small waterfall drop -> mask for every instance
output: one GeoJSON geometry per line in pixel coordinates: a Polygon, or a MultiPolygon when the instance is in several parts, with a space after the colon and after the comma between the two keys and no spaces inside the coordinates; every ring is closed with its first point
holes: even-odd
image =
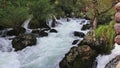
{"type": "MultiPolygon", "coordinates": [[[[77,31],[82,32],[86,34],[89,30],[83,31],[81,31],[82,26],[87,23],[89,23],[89,21],[84,19],[80,19],[74,18],[76,19],[70,19],[70,21],[68,22],[64,20],[66,19],[56,20],[58,21],[62,24],[57,26],[53,29],[55,29],[59,32],[57,33],[49,33],[48,37],[43,37],[37,38],[37,44],[35,46],[27,47],[24,49],[20,51],[16,52],[12,51],[14,50],[13,48],[11,52],[4,52],[0,51],[0,68],[59,68],[59,63],[67,52],[69,51],[72,46],[72,42],[77,39],[81,39],[80,40],[83,38],[75,37],[73,34],[74,31],[77,31]],[[81,24],[80,24],[83,20],[84,22],[81,24]]],[[[28,29],[27,26],[29,24],[25,23],[23,27],[27,29],[28,29]]],[[[10,39],[9,41],[10,42],[6,41],[11,45],[10,39]]],[[[7,45],[9,44],[5,44],[3,45],[7,45]]],[[[1,42],[3,41],[1,40],[0,40],[1,42]]]]}
{"type": "Polygon", "coordinates": [[[28,26],[32,18],[33,17],[30,17],[26,20],[25,21],[22,25],[22,27],[26,29],[26,33],[31,33],[32,30],[28,28],[28,26]]]}
{"type": "Polygon", "coordinates": [[[97,64],[98,62],[97,68],[105,68],[106,64],[110,62],[108,61],[110,61],[117,56],[120,55],[120,45],[119,45],[115,43],[115,47],[112,51],[110,55],[99,55],[97,58],[97,64]]]}

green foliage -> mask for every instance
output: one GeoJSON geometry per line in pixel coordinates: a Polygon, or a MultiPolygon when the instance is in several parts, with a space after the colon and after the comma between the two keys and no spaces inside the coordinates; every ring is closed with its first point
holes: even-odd
{"type": "Polygon", "coordinates": [[[112,10],[111,10],[106,13],[102,14],[98,16],[98,24],[107,24],[112,20],[112,16],[113,17],[115,12],[112,10]]]}
{"type": "Polygon", "coordinates": [[[54,9],[53,11],[53,7],[50,3],[49,0],[41,0],[37,1],[34,1],[32,5],[30,7],[30,13],[33,14],[34,17],[40,22],[45,22],[48,17],[51,17],[49,16],[53,13],[54,9]]]}
{"type": "Polygon", "coordinates": [[[114,23],[116,22],[112,21],[111,21],[109,25],[100,25],[95,31],[95,35],[97,38],[101,37],[105,39],[109,42],[113,41],[115,35],[114,28],[114,23]]]}
{"type": "Polygon", "coordinates": [[[9,7],[6,9],[0,9],[1,14],[0,15],[0,20],[1,24],[0,25],[3,25],[7,27],[15,27],[19,26],[26,20],[28,16],[28,12],[27,8],[23,7],[16,7],[18,8],[14,7],[9,7]]]}
{"type": "MultiPolygon", "coordinates": [[[[62,10],[61,11],[63,15],[64,13],[64,16],[68,16],[69,17],[74,16],[78,16],[79,15],[80,16],[81,11],[82,13],[82,8],[86,7],[90,1],[88,0],[56,0],[55,2],[55,6],[57,9],[57,11],[62,10]],[[59,10],[58,10],[58,9],[59,9],[59,10]]],[[[55,10],[56,10],[56,9],[55,8],[55,10]]]]}
{"type": "Polygon", "coordinates": [[[114,28],[114,23],[116,22],[112,21],[111,21],[109,25],[100,25],[95,31],[95,35],[97,39],[104,40],[105,43],[107,43],[103,45],[104,47],[103,46],[102,50],[109,51],[113,48],[114,42],[115,33],[114,28]]]}
{"type": "Polygon", "coordinates": [[[28,8],[25,6],[27,5],[25,0],[23,3],[22,0],[0,0],[0,25],[2,26],[15,28],[14,27],[22,26],[20,25],[27,19],[29,15],[28,12],[28,8]]]}

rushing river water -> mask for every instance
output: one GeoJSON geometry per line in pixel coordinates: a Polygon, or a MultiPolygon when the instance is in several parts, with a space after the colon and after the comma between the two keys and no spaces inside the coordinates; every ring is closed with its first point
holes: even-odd
{"type": "MultiPolygon", "coordinates": [[[[83,38],[75,37],[73,34],[74,31],[77,31],[82,32],[86,34],[89,30],[83,31],[81,31],[81,27],[85,24],[90,23],[88,20],[82,19],[78,19],[74,18],[76,19],[70,19],[69,23],[68,21],[67,23],[66,19],[57,20],[60,24],[55,27],[54,29],[55,29],[59,32],[57,33],[49,33],[48,37],[45,37],[37,38],[37,44],[34,46],[28,47],[24,49],[21,51],[15,52],[13,48],[12,47],[11,40],[9,40],[5,38],[0,38],[0,68],[59,68],[59,63],[67,52],[68,52],[71,47],[73,46],[72,43],[74,40],[79,39],[81,40],[83,38]]],[[[26,24],[22,27],[25,27],[27,30],[27,26],[26,24]]]]}
{"type": "MultiPolygon", "coordinates": [[[[114,58],[119,55],[120,55],[120,45],[116,44],[115,43],[115,47],[112,51],[111,54],[107,55],[100,55],[97,57],[97,61],[98,63],[97,68],[105,68],[106,64],[108,63],[114,58]]],[[[110,67],[113,68],[117,68],[115,67],[110,67]]],[[[107,67],[106,66],[106,68],[107,68],[107,67]]]]}

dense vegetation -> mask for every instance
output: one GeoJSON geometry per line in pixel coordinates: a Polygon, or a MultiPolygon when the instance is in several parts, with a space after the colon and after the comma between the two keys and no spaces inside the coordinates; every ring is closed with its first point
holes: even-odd
{"type": "Polygon", "coordinates": [[[101,48],[103,49],[101,49],[103,53],[110,53],[110,52],[114,47],[114,40],[115,34],[114,27],[115,21],[111,21],[109,25],[100,25],[95,31],[95,33],[96,39],[103,40],[104,41],[104,45],[100,45],[103,46],[101,48]]]}
{"type": "Polygon", "coordinates": [[[9,27],[17,27],[21,25],[29,16],[29,15],[33,15],[33,18],[31,22],[32,27],[36,26],[37,27],[45,26],[46,19],[48,18],[52,18],[52,16],[61,17],[80,17],[89,19],[94,20],[94,18],[96,18],[98,19],[98,23],[109,23],[111,19],[111,17],[114,13],[113,12],[112,8],[115,3],[115,1],[113,0],[98,0],[100,1],[94,0],[0,0],[0,26],[9,27]]]}

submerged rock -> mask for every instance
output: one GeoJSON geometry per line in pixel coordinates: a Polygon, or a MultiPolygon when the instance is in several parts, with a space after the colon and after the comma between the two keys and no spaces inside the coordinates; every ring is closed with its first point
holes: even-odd
{"type": "Polygon", "coordinates": [[[16,37],[12,40],[12,45],[14,49],[15,47],[15,51],[21,50],[28,46],[30,46],[35,45],[37,40],[35,36],[32,34],[22,34],[16,37]]]}
{"type": "Polygon", "coordinates": [[[84,37],[86,35],[82,32],[74,31],[74,36],[80,37],[84,37]]]}
{"type": "Polygon", "coordinates": [[[17,35],[22,34],[26,32],[26,29],[22,27],[16,27],[18,28],[13,28],[13,30],[8,31],[7,34],[9,36],[13,36],[14,35],[19,36],[17,35]]]}
{"type": "Polygon", "coordinates": [[[55,29],[51,29],[50,32],[52,33],[56,33],[59,32],[55,29]]]}
{"type": "Polygon", "coordinates": [[[60,65],[59,63],[60,68],[92,68],[94,59],[95,59],[95,51],[91,49],[88,45],[82,45],[84,46],[73,47],[71,48],[69,52],[68,52],[60,63],[60,65]]]}

